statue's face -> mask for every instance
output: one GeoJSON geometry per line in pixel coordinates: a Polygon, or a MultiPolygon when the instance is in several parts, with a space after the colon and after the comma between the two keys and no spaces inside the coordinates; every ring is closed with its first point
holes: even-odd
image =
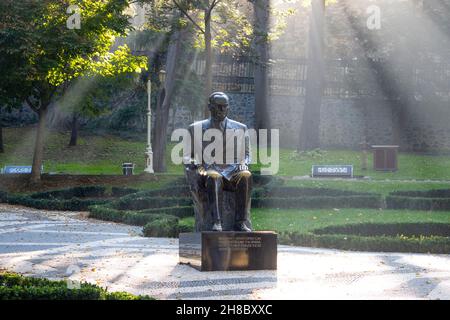
{"type": "Polygon", "coordinates": [[[210,107],[211,115],[214,120],[218,121],[222,121],[226,118],[228,114],[229,106],[226,104],[211,104],[210,107]]]}

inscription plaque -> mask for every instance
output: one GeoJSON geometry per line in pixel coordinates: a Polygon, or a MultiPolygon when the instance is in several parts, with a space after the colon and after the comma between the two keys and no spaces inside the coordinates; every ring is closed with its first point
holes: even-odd
{"type": "Polygon", "coordinates": [[[181,233],[179,240],[179,251],[180,263],[184,264],[188,264],[202,271],[252,270],[276,270],[277,266],[277,234],[273,232],[212,232],[190,233],[181,233]]]}

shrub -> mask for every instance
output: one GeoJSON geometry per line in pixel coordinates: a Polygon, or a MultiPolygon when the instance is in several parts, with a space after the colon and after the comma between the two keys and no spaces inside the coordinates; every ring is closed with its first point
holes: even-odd
{"type": "Polygon", "coordinates": [[[85,283],[81,283],[79,289],[68,289],[66,281],[51,281],[47,279],[24,277],[14,273],[0,273],[0,300],[142,300],[152,299],[148,296],[136,296],[123,292],[117,292],[109,293],[104,289],[95,285],[85,283]]]}
{"type": "Polygon", "coordinates": [[[164,188],[156,190],[151,190],[146,192],[146,195],[152,197],[190,197],[190,191],[188,186],[187,185],[183,185],[181,186],[175,186],[167,188],[164,188]]]}
{"type": "Polygon", "coordinates": [[[450,189],[435,189],[437,190],[417,191],[398,191],[390,193],[391,196],[412,197],[423,198],[450,198],[450,189]]]}
{"type": "Polygon", "coordinates": [[[178,226],[178,232],[181,233],[185,233],[194,232],[194,226],[188,221],[184,220],[180,220],[178,226]]]}
{"type": "Polygon", "coordinates": [[[273,197],[275,198],[280,197],[284,198],[297,197],[313,196],[320,197],[329,197],[352,196],[376,196],[375,194],[359,192],[342,190],[323,188],[310,188],[288,187],[270,187],[268,188],[264,188],[256,189],[254,195],[257,197],[273,197]]]}
{"type": "Polygon", "coordinates": [[[149,209],[138,211],[139,212],[145,214],[153,214],[158,213],[171,215],[176,216],[179,218],[186,218],[184,217],[194,216],[194,210],[192,206],[177,206],[173,207],[168,207],[149,209]]]}
{"type": "Polygon", "coordinates": [[[146,295],[144,296],[136,296],[132,294],[125,292],[111,292],[106,295],[106,300],[154,300],[154,298],[152,298],[146,295]]]}
{"type": "Polygon", "coordinates": [[[8,195],[7,202],[11,204],[17,204],[35,208],[40,209],[52,210],[69,211],[83,211],[87,210],[89,206],[103,204],[109,201],[105,199],[85,199],[73,198],[69,200],[51,199],[37,199],[27,195],[8,195]]]}
{"type": "Polygon", "coordinates": [[[388,209],[398,209],[421,210],[429,211],[436,210],[443,210],[445,211],[450,210],[450,198],[421,198],[417,197],[395,196],[386,196],[386,204],[388,209]]]}
{"type": "Polygon", "coordinates": [[[193,207],[177,207],[163,208],[151,209],[139,211],[122,211],[112,208],[107,205],[98,205],[89,207],[90,217],[102,220],[117,222],[121,222],[127,224],[141,226],[153,221],[157,218],[163,216],[174,216],[178,218],[189,216],[193,216],[193,207]]]}
{"type": "Polygon", "coordinates": [[[93,205],[95,206],[90,206],[88,209],[90,213],[89,217],[101,220],[117,222],[121,222],[123,221],[123,217],[125,214],[125,212],[112,208],[108,205],[93,205]]]}
{"type": "Polygon", "coordinates": [[[87,186],[83,187],[76,187],[67,189],[42,192],[32,194],[31,197],[35,199],[61,199],[84,198],[100,198],[105,196],[105,192],[106,188],[102,186],[87,186]]]}
{"type": "Polygon", "coordinates": [[[179,221],[177,217],[168,215],[162,215],[151,222],[146,224],[143,230],[144,236],[149,237],[173,237],[171,238],[177,237],[179,232],[178,227],[178,223],[179,221]]]}
{"type": "Polygon", "coordinates": [[[0,190],[0,203],[5,202],[7,202],[7,192],[3,191],[0,190]]]}
{"type": "Polygon", "coordinates": [[[180,186],[176,186],[154,190],[150,190],[140,191],[135,193],[131,193],[122,197],[122,199],[127,200],[131,200],[140,198],[151,197],[190,197],[190,191],[188,185],[184,185],[180,186]]]}
{"type": "Polygon", "coordinates": [[[442,237],[433,237],[409,238],[380,236],[374,237],[366,237],[354,235],[332,234],[317,235],[310,233],[305,234],[298,232],[282,232],[279,236],[280,243],[284,244],[313,247],[331,248],[345,250],[370,251],[395,252],[440,253],[448,254],[450,251],[450,239],[442,237]]]}
{"type": "Polygon", "coordinates": [[[99,186],[89,186],[85,187],[78,187],[67,189],[36,193],[29,195],[9,195],[6,201],[11,204],[18,204],[39,209],[67,211],[83,211],[87,210],[89,206],[106,203],[109,201],[103,198],[105,194],[105,187],[99,186]],[[90,198],[100,198],[98,199],[88,199],[90,198]]]}
{"type": "Polygon", "coordinates": [[[431,237],[435,236],[444,237],[450,237],[450,224],[438,223],[391,223],[387,224],[377,223],[362,223],[360,224],[353,224],[337,226],[331,226],[314,230],[313,233],[318,235],[325,234],[339,234],[356,235],[368,237],[381,236],[390,236],[395,237],[400,235],[406,237],[431,237]]]}
{"type": "Polygon", "coordinates": [[[112,187],[112,189],[111,193],[113,197],[123,197],[123,196],[139,192],[139,190],[137,189],[130,188],[116,187],[112,187]]]}
{"type": "Polygon", "coordinates": [[[127,212],[123,215],[123,219],[122,222],[126,224],[141,226],[143,226],[156,220],[168,217],[176,217],[170,215],[158,213],[149,214],[145,214],[140,212],[127,212]]]}
{"type": "Polygon", "coordinates": [[[273,185],[273,186],[277,185],[281,185],[283,184],[283,180],[279,178],[273,176],[267,175],[261,175],[260,171],[254,171],[253,173],[252,171],[252,176],[254,185],[260,185],[258,186],[267,185],[273,185]]]}
{"type": "Polygon", "coordinates": [[[355,196],[342,196],[338,197],[324,196],[316,196],[292,198],[256,198],[252,200],[252,206],[255,208],[281,208],[285,209],[294,208],[312,208],[316,209],[325,208],[380,208],[382,205],[382,197],[379,195],[363,196],[357,195],[355,196]]]}
{"type": "Polygon", "coordinates": [[[158,208],[180,206],[191,206],[193,201],[189,198],[167,197],[132,197],[126,196],[119,199],[114,203],[115,208],[121,210],[141,210],[154,208],[158,208]]]}

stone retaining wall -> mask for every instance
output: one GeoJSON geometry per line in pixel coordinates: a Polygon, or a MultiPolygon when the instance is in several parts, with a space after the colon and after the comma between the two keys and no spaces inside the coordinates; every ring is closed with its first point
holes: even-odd
{"type": "MultiPolygon", "coordinates": [[[[450,108],[443,106],[427,110],[424,103],[416,103],[408,108],[404,122],[397,132],[400,139],[396,139],[397,115],[395,111],[399,109],[395,102],[381,99],[333,99],[325,98],[322,102],[321,112],[320,139],[322,148],[345,148],[358,149],[365,135],[369,144],[395,144],[400,141],[401,150],[414,151],[423,151],[450,150],[450,108]]],[[[304,98],[272,95],[269,100],[270,114],[272,122],[272,128],[280,130],[280,144],[285,147],[295,147],[298,143],[301,122],[304,105],[304,98]]],[[[231,106],[230,117],[253,128],[255,116],[254,96],[250,94],[230,93],[231,106]]],[[[193,115],[185,108],[179,107],[175,116],[175,128],[187,127],[192,121],[202,119],[201,114],[193,115]]]]}

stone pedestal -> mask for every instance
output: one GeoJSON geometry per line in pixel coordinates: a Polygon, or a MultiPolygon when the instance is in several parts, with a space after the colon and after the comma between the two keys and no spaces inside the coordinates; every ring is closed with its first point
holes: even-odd
{"type": "Polygon", "coordinates": [[[180,263],[184,264],[188,264],[201,271],[234,271],[257,270],[277,270],[277,234],[273,232],[239,232],[227,231],[225,232],[209,232],[187,233],[181,233],[179,237],[179,255],[180,263]]]}

